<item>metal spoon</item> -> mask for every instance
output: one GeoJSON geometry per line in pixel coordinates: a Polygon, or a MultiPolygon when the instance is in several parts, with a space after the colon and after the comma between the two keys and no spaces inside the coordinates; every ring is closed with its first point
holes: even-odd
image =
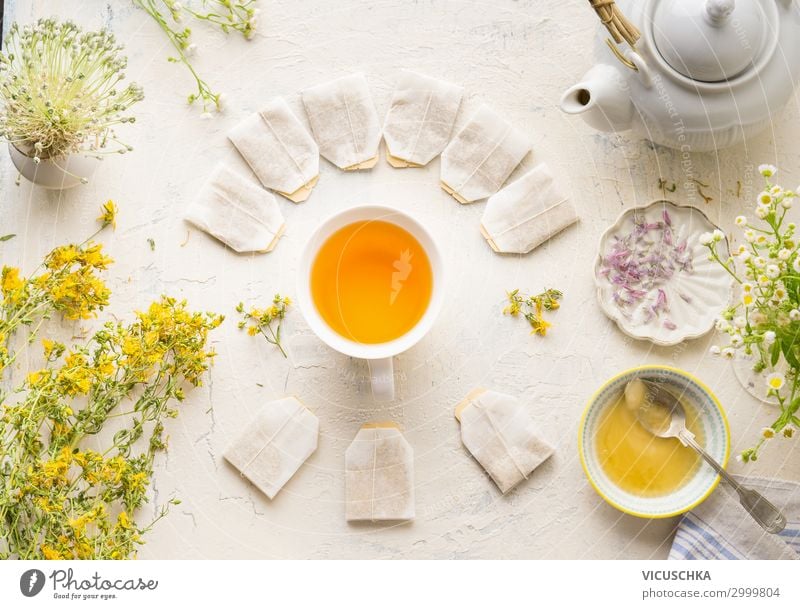
{"type": "Polygon", "coordinates": [[[655,436],[665,438],[675,437],[684,445],[692,448],[727,482],[736,490],[741,504],[760,526],[769,533],[778,533],[786,527],[786,519],[779,509],[755,490],[742,485],[726,472],[724,468],[698,444],[694,436],[686,427],[686,415],[680,400],[658,382],[640,378],[629,382],[626,386],[625,393],[626,401],[641,399],[637,411],[637,419],[644,428],[655,436]],[[647,416],[647,410],[659,406],[668,410],[669,419],[662,418],[661,424],[651,416],[647,416]]]}

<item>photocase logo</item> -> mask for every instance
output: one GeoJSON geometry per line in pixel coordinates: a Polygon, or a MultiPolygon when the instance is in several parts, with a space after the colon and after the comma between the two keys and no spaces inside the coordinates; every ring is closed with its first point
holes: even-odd
{"type": "Polygon", "coordinates": [[[20,590],[23,595],[27,597],[32,597],[37,595],[43,589],[45,582],[45,576],[43,572],[37,569],[30,569],[23,573],[20,578],[20,590]]]}
{"type": "Polygon", "coordinates": [[[393,262],[393,267],[396,271],[392,273],[391,283],[392,291],[390,295],[390,305],[394,303],[402,287],[403,282],[409,277],[412,269],[411,260],[413,256],[407,248],[400,255],[399,259],[393,262]]]}

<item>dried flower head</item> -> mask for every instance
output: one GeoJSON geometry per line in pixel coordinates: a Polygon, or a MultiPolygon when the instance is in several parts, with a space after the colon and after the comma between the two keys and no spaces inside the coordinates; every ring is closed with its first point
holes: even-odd
{"type": "Polygon", "coordinates": [[[105,29],[94,32],[84,32],[71,21],[60,22],[54,19],[40,19],[34,24],[22,26],[12,23],[5,41],[5,50],[0,53],[0,135],[36,161],[81,152],[97,155],[115,152],[126,152],[131,148],[115,139],[114,129],[117,125],[134,122],[135,118],[128,113],[130,107],[143,98],[142,88],[133,82],[124,86],[126,60],[112,33],[105,29]]]}

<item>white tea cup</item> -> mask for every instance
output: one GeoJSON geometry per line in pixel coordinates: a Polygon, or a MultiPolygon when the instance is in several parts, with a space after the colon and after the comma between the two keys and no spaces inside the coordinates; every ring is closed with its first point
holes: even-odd
{"type": "Polygon", "coordinates": [[[386,206],[369,205],[353,207],[336,213],[322,222],[311,235],[300,256],[297,291],[298,303],[306,321],[314,333],[326,344],[342,354],[368,360],[372,390],[375,400],[390,400],[394,398],[394,386],[393,357],[411,348],[431,329],[440,310],[444,295],[444,273],[442,257],[434,239],[418,220],[398,209],[386,206]],[[356,222],[370,220],[389,222],[398,226],[412,235],[424,250],[430,263],[432,276],[432,291],[427,307],[419,321],[408,331],[395,339],[381,343],[364,343],[355,341],[341,335],[328,325],[319,312],[312,297],[311,282],[312,267],[321,247],[336,231],[356,222]]]}

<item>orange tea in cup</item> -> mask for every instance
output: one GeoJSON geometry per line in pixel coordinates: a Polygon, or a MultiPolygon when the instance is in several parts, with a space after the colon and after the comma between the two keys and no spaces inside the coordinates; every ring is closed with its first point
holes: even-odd
{"type": "Polygon", "coordinates": [[[346,225],[335,232],[321,245],[311,266],[310,288],[313,301],[322,319],[338,334],[355,342],[371,344],[388,342],[400,337],[412,329],[425,314],[431,299],[433,284],[433,275],[430,262],[424,248],[413,235],[396,224],[380,220],[362,220],[346,225]]]}

